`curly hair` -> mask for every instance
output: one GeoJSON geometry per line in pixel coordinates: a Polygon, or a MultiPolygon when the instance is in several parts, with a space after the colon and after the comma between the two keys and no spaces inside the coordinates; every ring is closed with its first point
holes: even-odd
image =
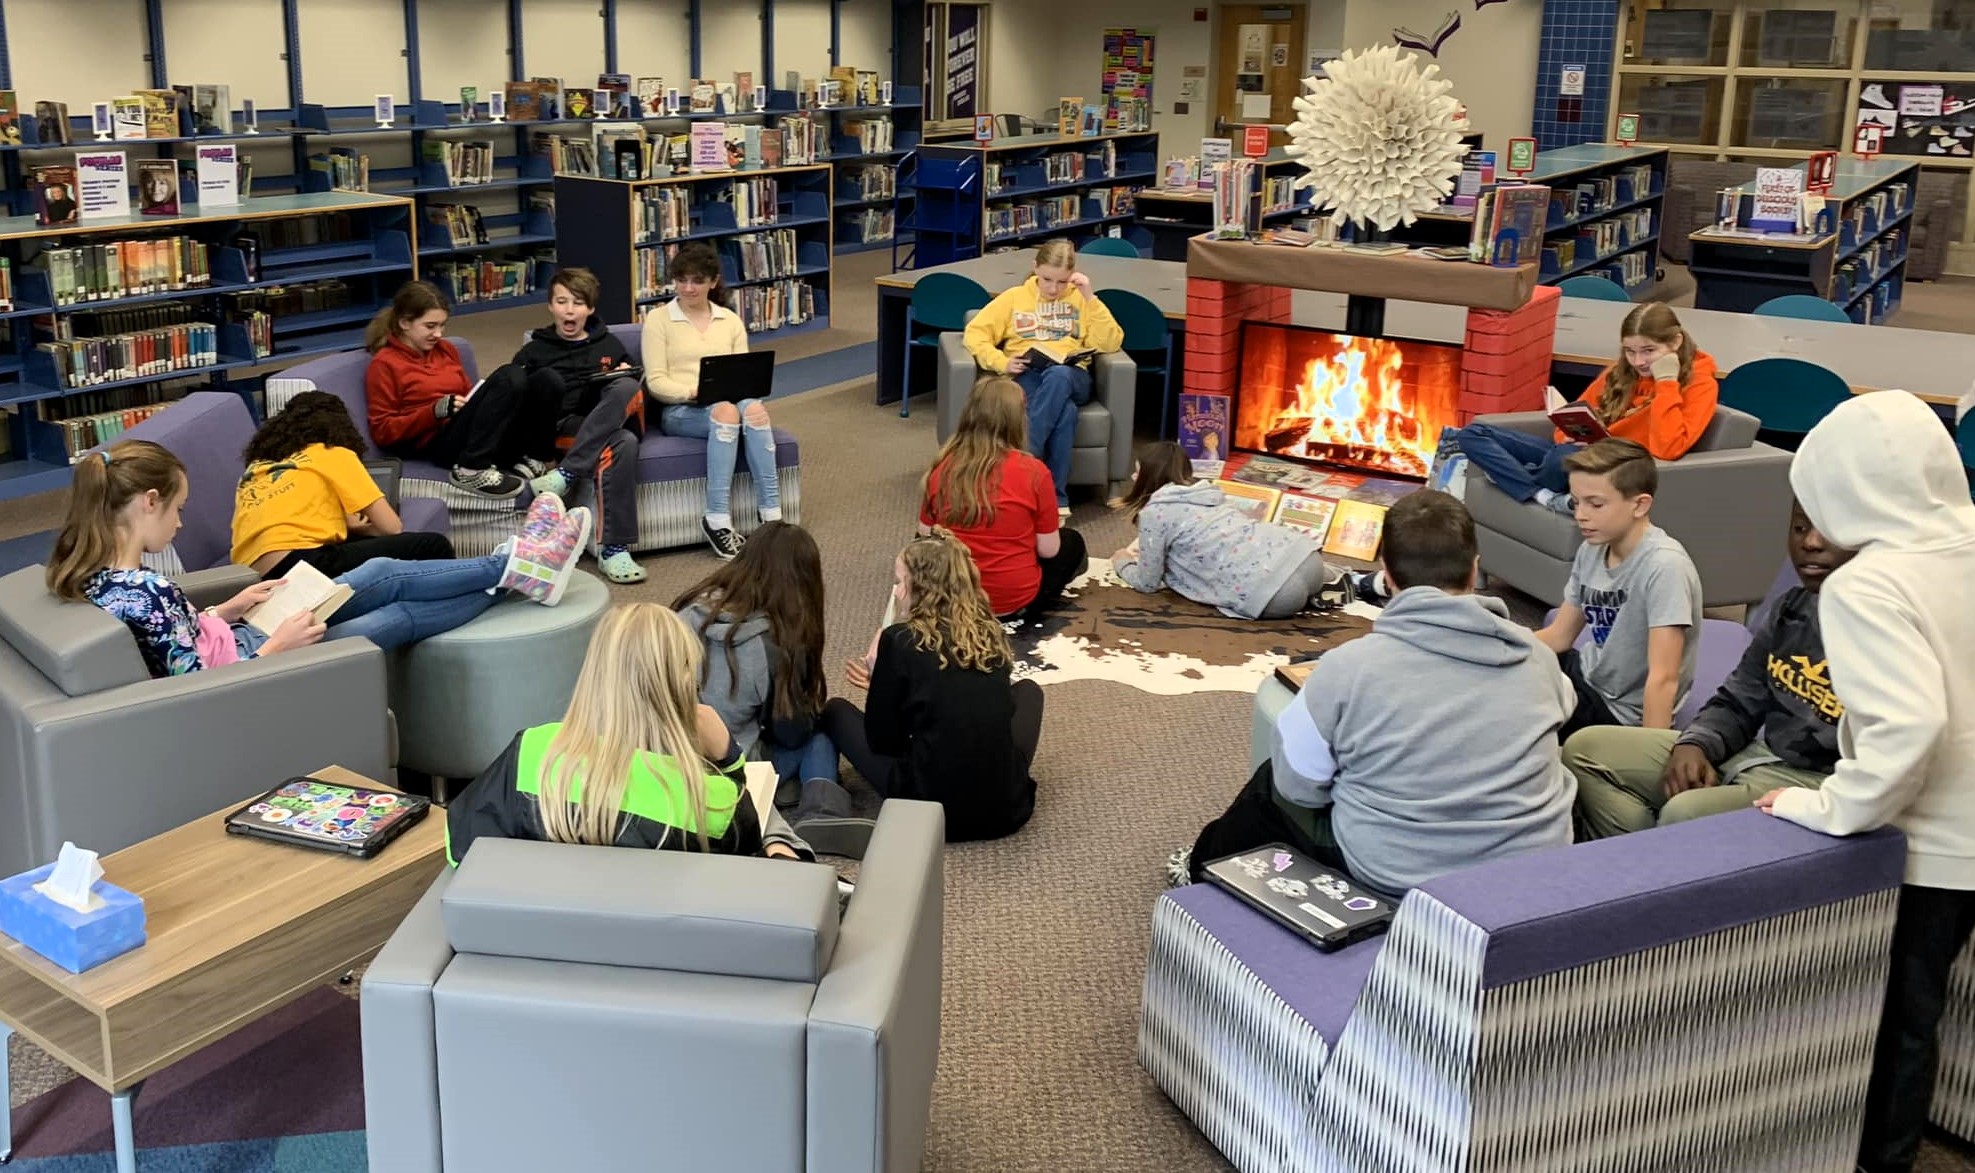
{"type": "Polygon", "coordinates": [[[361,459],[368,448],[342,400],[327,392],[309,391],[296,395],[284,409],[261,425],[242,451],[246,463],[287,459],[314,444],[348,449],[361,459]]]}
{"type": "Polygon", "coordinates": [[[935,527],[932,534],[914,538],[901,553],[910,589],[909,613],[903,620],[918,649],[934,653],[942,669],[951,664],[965,670],[992,671],[1014,660],[1006,633],[990,606],[970,550],[944,527],[935,527]]]}

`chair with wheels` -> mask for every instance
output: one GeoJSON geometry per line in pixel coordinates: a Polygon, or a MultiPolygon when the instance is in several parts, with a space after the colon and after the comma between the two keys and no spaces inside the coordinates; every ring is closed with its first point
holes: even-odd
{"type": "Polygon", "coordinates": [[[1606,277],[1597,275],[1580,275],[1563,280],[1558,287],[1562,296],[1587,299],[1629,303],[1630,298],[1620,286],[1606,277]]]}
{"type": "Polygon", "coordinates": [[[1157,374],[1160,378],[1160,437],[1165,438],[1172,397],[1170,393],[1173,371],[1171,330],[1163,313],[1148,299],[1137,293],[1121,289],[1096,290],[1096,295],[1110,311],[1124,333],[1123,351],[1131,355],[1137,367],[1137,375],[1157,374]]]}
{"type": "Polygon", "coordinates": [[[1805,434],[1831,410],[1852,398],[1852,391],[1840,376],[1814,363],[1792,358],[1766,358],[1739,365],[1720,381],[1719,404],[1754,416],[1760,421],[1760,441],[1794,450],[1805,434]]]}
{"type": "Polygon", "coordinates": [[[1792,294],[1773,298],[1759,305],[1753,312],[1758,315],[1806,320],[1851,323],[1849,316],[1836,304],[1814,296],[1801,294],[1792,294]]]}
{"type": "Polygon", "coordinates": [[[914,285],[907,313],[906,342],[899,414],[901,418],[908,417],[912,386],[912,359],[917,350],[937,350],[941,333],[963,330],[968,316],[986,306],[991,299],[986,289],[971,278],[949,273],[931,273],[914,285]]]}
{"type": "Polygon", "coordinates": [[[1120,237],[1101,236],[1085,244],[1079,251],[1080,255],[1126,257],[1136,259],[1141,255],[1138,249],[1130,242],[1120,237]]]}

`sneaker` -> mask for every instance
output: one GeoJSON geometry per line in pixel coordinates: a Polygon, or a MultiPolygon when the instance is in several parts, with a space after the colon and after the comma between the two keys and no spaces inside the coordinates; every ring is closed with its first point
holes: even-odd
{"type": "Polygon", "coordinates": [[[627,585],[641,583],[647,580],[647,573],[624,547],[607,547],[600,551],[597,564],[600,573],[609,581],[616,584],[627,585]]]}
{"type": "Polygon", "coordinates": [[[568,512],[546,538],[538,541],[524,537],[517,541],[511,554],[500,585],[546,606],[556,606],[566,589],[587,542],[592,522],[591,513],[585,506],[568,512]]]}
{"type": "Polygon", "coordinates": [[[1309,598],[1309,609],[1319,612],[1334,611],[1347,605],[1356,598],[1349,571],[1340,571],[1309,598]]]}
{"type": "Polygon", "coordinates": [[[1165,876],[1168,888],[1188,886],[1193,882],[1190,872],[1191,846],[1183,846],[1173,850],[1166,859],[1165,868],[1165,876]]]}
{"type": "Polygon", "coordinates": [[[567,497],[572,486],[567,475],[561,469],[549,469],[529,478],[529,487],[538,497],[545,494],[560,497],[567,497]]]}
{"type": "Polygon", "coordinates": [[[1573,497],[1567,493],[1554,493],[1540,503],[1547,509],[1565,516],[1574,516],[1575,502],[1573,497]]]}
{"type": "Polygon", "coordinates": [[[537,495],[530,505],[520,532],[521,538],[533,542],[539,542],[549,537],[564,518],[566,509],[559,495],[552,493],[543,493],[537,495]]]}
{"type": "Polygon", "coordinates": [[[730,528],[717,528],[703,517],[702,529],[710,545],[718,558],[723,561],[730,561],[739,556],[744,546],[746,540],[730,528]]]}
{"type": "Polygon", "coordinates": [[[533,458],[524,457],[513,466],[513,471],[524,480],[534,480],[542,477],[552,470],[553,466],[548,462],[533,458]]]}
{"type": "Polygon", "coordinates": [[[1390,601],[1391,595],[1380,589],[1383,581],[1380,571],[1365,571],[1363,572],[1350,572],[1349,577],[1353,594],[1358,601],[1380,606],[1390,601]]]}
{"type": "Polygon", "coordinates": [[[1059,522],[1067,522],[1071,517],[1071,510],[1069,506],[1065,505],[1059,505],[1058,510],[1059,522]]]}
{"type": "Polygon", "coordinates": [[[875,820],[855,816],[852,798],[839,784],[822,778],[803,782],[800,799],[796,811],[790,818],[791,827],[816,853],[862,860],[875,826],[875,820]]]}
{"type": "Polygon", "coordinates": [[[482,496],[494,499],[513,499],[520,494],[525,485],[522,479],[496,469],[469,469],[455,466],[450,475],[450,481],[454,487],[482,496]]]}

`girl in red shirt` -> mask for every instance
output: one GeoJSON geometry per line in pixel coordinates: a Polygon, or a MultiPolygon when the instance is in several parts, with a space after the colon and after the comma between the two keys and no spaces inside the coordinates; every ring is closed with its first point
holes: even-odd
{"type": "Polygon", "coordinates": [[[1006,376],[985,379],[973,389],[955,429],[923,481],[920,533],[930,533],[936,525],[950,530],[971,552],[994,614],[1004,618],[1019,614],[1030,620],[1052,604],[1088,564],[1085,541],[1077,531],[1060,525],[1055,485],[1045,464],[1027,452],[1027,413],[1021,386],[1006,376]]]}
{"type": "Polygon", "coordinates": [[[539,382],[532,388],[519,366],[503,366],[476,387],[471,383],[457,349],[443,337],[450,310],[440,290],[425,281],[413,281],[400,289],[391,305],[380,309],[367,328],[364,346],[374,355],[365,377],[369,420],[374,442],[384,451],[450,468],[453,486],[482,496],[509,500],[519,495],[526,481],[545,474],[556,460],[560,401],[539,382]]]}

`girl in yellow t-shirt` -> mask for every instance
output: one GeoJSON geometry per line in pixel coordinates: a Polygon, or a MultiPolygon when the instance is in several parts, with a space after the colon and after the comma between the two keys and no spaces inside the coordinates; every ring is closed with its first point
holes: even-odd
{"type": "Polygon", "coordinates": [[[408,532],[361,460],[365,445],[341,400],[327,392],[302,392],[258,430],[243,453],[248,465],[237,489],[232,529],[232,562],[252,567],[266,579],[281,578],[295,563],[306,561],[332,579],[371,559],[432,560],[454,558],[454,549],[444,534],[408,532]]]}

